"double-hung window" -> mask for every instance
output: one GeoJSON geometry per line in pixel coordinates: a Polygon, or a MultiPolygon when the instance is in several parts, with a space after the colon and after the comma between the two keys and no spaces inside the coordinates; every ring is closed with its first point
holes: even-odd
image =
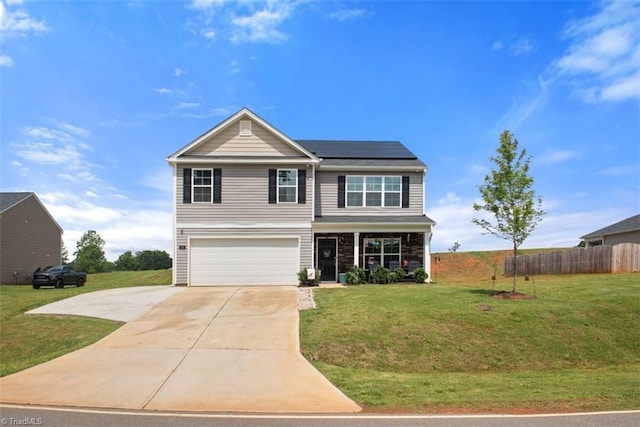
{"type": "Polygon", "coordinates": [[[400,207],[401,203],[401,177],[397,176],[346,176],[346,207],[400,207]]]}
{"type": "Polygon", "coordinates": [[[297,193],[298,187],[298,173],[297,169],[278,169],[277,193],[278,195],[278,203],[297,203],[298,197],[297,193]]]}
{"type": "Polygon", "coordinates": [[[194,169],[192,171],[192,199],[194,203],[199,202],[206,202],[211,203],[213,198],[213,169],[194,169]]]}
{"type": "Polygon", "coordinates": [[[375,238],[366,238],[364,241],[364,249],[363,253],[364,259],[364,265],[366,269],[376,264],[382,265],[387,268],[389,268],[390,261],[400,261],[400,238],[385,238],[381,239],[375,238]]]}

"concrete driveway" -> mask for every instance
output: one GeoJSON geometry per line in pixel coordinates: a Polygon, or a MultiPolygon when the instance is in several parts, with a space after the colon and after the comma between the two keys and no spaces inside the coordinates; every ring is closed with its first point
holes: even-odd
{"type": "MultiPolygon", "coordinates": [[[[6,403],[131,409],[144,410],[297,413],[357,412],[361,409],[337,389],[299,354],[297,287],[171,288],[165,288],[154,294],[150,289],[132,288],[128,292],[122,290],[104,291],[93,297],[97,312],[108,318],[108,312],[120,312],[116,317],[135,317],[121,328],[93,345],[51,361],[0,379],[0,401],[6,403]],[[140,305],[149,304],[150,298],[153,302],[146,312],[140,305]]],[[[84,310],[83,315],[89,315],[85,306],[91,302],[90,294],[83,294],[81,303],[66,300],[68,314],[76,314],[74,310],[84,310]]]]}

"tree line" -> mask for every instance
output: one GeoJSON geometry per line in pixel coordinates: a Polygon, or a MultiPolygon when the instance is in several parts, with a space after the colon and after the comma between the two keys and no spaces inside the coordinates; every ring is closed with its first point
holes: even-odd
{"type": "Polygon", "coordinates": [[[117,271],[156,270],[172,268],[172,260],[170,256],[166,251],[158,250],[145,250],[132,253],[132,251],[127,251],[120,255],[115,262],[111,262],[106,259],[104,251],[105,242],[95,230],[89,230],[81,236],[76,245],[75,259],[70,262],[68,252],[63,242],[62,245],[62,263],[66,265],[72,265],[76,270],[91,273],[97,273],[117,271]]]}

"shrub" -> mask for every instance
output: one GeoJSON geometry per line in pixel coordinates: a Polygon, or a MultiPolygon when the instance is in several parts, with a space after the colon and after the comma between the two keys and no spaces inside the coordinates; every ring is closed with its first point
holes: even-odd
{"type": "Polygon", "coordinates": [[[426,279],[429,277],[424,268],[420,267],[414,270],[414,277],[415,283],[416,283],[420,284],[425,283],[426,279]]]}
{"type": "Polygon", "coordinates": [[[366,274],[364,270],[357,266],[353,266],[347,273],[347,283],[351,285],[357,285],[362,284],[366,282],[366,274]]]}
{"type": "Polygon", "coordinates": [[[401,281],[405,278],[406,274],[405,270],[399,267],[397,268],[396,268],[393,274],[395,279],[395,281],[401,281]]]}
{"type": "Polygon", "coordinates": [[[382,265],[378,265],[371,274],[371,279],[373,283],[380,284],[387,284],[390,280],[391,276],[389,270],[382,265]]]}
{"type": "Polygon", "coordinates": [[[309,279],[308,276],[308,269],[306,268],[301,269],[297,274],[300,287],[301,286],[317,286],[320,282],[320,271],[316,270],[314,279],[309,279]]]}

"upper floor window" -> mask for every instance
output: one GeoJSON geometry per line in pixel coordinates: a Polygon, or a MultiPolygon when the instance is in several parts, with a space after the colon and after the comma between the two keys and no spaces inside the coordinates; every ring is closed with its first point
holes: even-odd
{"type": "Polygon", "coordinates": [[[192,171],[192,198],[193,202],[212,202],[213,194],[213,169],[194,169],[192,171]]]}
{"type": "Polygon", "coordinates": [[[298,188],[298,173],[297,169],[278,169],[278,178],[277,185],[278,203],[298,203],[298,198],[297,192],[298,188]]]}
{"type": "Polygon", "coordinates": [[[397,176],[346,176],[346,206],[351,207],[362,207],[360,206],[373,207],[379,206],[388,207],[400,207],[401,203],[401,196],[402,184],[401,177],[397,176]]]}

